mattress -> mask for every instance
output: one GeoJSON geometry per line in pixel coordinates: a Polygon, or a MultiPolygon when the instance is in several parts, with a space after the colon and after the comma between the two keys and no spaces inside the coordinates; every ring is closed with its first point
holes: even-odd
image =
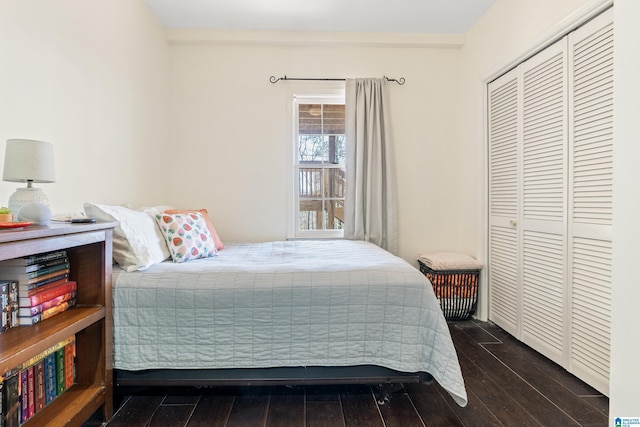
{"type": "Polygon", "coordinates": [[[405,261],[370,243],[344,240],[320,240],[230,244],[215,257],[175,264],[169,261],[157,264],[144,271],[128,273],[114,266],[113,281],[114,347],[114,368],[122,370],[292,367],[377,365],[404,372],[427,372],[452,395],[458,404],[466,406],[467,396],[457,356],[446,322],[430,285],[424,275],[405,261]]]}

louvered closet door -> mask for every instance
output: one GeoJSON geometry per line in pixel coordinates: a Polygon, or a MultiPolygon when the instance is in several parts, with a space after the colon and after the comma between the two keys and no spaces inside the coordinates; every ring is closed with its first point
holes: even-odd
{"type": "Polygon", "coordinates": [[[513,335],[518,336],[518,331],[521,295],[519,284],[519,238],[516,227],[519,216],[519,154],[518,149],[520,137],[520,100],[519,93],[520,89],[519,70],[513,70],[490,84],[488,88],[489,178],[489,259],[488,268],[490,300],[489,319],[513,335]]]}
{"type": "Polygon", "coordinates": [[[522,211],[519,229],[522,252],[522,340],[557,363],[564,364],[565,329],[566,283],[567,224],[566,220],[567,200],[566,194],[567,182],[567,92],[566,79],[567,71],[566,38],[556,43],[522,64],[523,97],[522,134],[522,211]]]}
{"type": "Polygon", "coordinates": [[[612,220],[613,80],[613,36],[612,11],[609,10],[573,33],[569,37],[570,53],[573,66],[570,76],[570,152],[569,257],[568,262],[571,293],[571,338],[569,370],[608,396],[609,382],[609,351],[611,310],[612,220]]]}

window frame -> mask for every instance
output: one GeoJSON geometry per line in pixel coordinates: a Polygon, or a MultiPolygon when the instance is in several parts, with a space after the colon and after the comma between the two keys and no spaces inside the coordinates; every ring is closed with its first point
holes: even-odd
{"type": "MultiPolygon", "coordinates": [[[[299,162],[299,145],[298,141],[299,133],[299,125],[298,108],[299,104],[345,104],[345,96],[344,89],[337,91],[335,90],[322,92],[317,90],[312,93],[304,94],[293,94],[291,106],[292,110],[292,120],[290,145],[293,159],[292,158],[290,174],[292,182],[291,191],[292,196],[291,200],[289,225],[288,238],[315,239],[330,239],[343,238],[344,234],[344,229],[308,230],[299,230],[299,223],[300,192],[299,183],[299,175],[301,167],[310,167],[299,162]]],[[[336,168],[346,168],[346,164],[329,165],[324,163],[319,165],[319,168],[327,169],[336,168]]],[[[323,194],[321,199],[325,200],[325,194],[323,194]]],[[[332,200],[332,198],[327,198],[327,200],[332,200]]]]}

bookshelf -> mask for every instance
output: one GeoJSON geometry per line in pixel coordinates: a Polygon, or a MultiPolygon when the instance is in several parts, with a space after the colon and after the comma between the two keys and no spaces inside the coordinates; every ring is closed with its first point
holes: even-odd
{"type": "Polygon", "coordinates": [[[61,425],[80,426],[95,412],[101,408],[105,421],[111,418],[113,411],[111,284],[112,262],[112,232],[117,222],[88,224],[53,223],[46,226],[32,226],[21,229],[0,230],[0,260],[10,259],[62,249],[67,249],[71,270],[69,279],[77,281],[77,306],[32,326],[19,326],[0,334],[0,375],[72,335],[76,335],[76,384],[37,413],[24,425],[28,427],[61,425]]]}

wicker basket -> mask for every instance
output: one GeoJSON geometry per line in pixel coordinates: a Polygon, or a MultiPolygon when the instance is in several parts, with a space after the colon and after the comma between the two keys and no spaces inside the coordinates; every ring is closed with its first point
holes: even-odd
{"type": "Polygon", "coordinates": [[[479,279],[480,270],[434,270],[419,261],[420,269],[431,283],[435,294],[439,302],[444,315],[447,320],[465,320],[470,318],[476,311],[479,279]]]}

